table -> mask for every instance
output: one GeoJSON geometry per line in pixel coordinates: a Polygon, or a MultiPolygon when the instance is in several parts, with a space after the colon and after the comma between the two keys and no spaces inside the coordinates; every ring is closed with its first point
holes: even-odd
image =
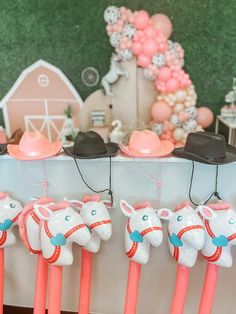
{"type": "Polygon", "coordinates": [[[218,133],[219,129],[219,124],[220,122],[224,124],[229,130],[228,143],[229,144],[236,146],[236,116],[230,117],[224,117],[220,115],[217,115],[216,119],[215,132],[216,133],[218,133]]]}

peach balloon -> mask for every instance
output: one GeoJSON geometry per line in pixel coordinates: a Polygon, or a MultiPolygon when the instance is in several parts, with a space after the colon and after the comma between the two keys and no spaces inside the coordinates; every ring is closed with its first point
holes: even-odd
{"type": "Polygon", "coordinates": [[[214,118],[213,112],[207,107],[199,107],[197,111],[197,122],[202,128],[206,128],[210,126],[213,122],[214,118]]]}
{"type": "Polygon", "coordinates": [[[158,123],[162,123],[165,121],[170,119],[172,112],[171,108],[168,104],[167,102],[163,101],[158,101],[152,105],[151,111],[151,115],[154,121],[158,123]]]}
{"type": "Polygon", "coordinates": [[[159,30],[167,37],[165,38],[169,38],[172,32],[173,26],[172,28],[172,23],[168,16],[167,16],[163,14],[156,14],[152,16],[151,19],[155,28],[158,30],[159,30]]]}

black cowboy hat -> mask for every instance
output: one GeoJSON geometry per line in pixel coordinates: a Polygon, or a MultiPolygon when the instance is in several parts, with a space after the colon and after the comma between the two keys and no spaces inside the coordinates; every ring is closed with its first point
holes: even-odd
{"type": "Polygon", "coordinates": [[[0,155],[4,154],[6,152],[7,148],[7,144],[0,144],[0,155]]]}
{"type": "Polygon", "coordinates": [[[93,131],[88,131],[90,132],[78,132],[78,133],[75,139],[74,146],[68,147],[67,148],[63,147],[64,151],[69,155],[74,158],[81,159],[89,159],[105,157],[112,157],[116,155],[119,150],[119,148],[117,144],[112,142],[105,144],[103,138],[97,133],[93,131]]]}
{"type": "Polygon", "coordinates": [[[233,145],[226,144],[224,135],[207,132],[197,132],[195,133],[189,133],[187,137],[185,147],[178,148],[174,149],[173,154],[179,157],[202,163],[214,165],[220,165],[230,163],[236,161],[236,147],[232,146],[233,145]]]}

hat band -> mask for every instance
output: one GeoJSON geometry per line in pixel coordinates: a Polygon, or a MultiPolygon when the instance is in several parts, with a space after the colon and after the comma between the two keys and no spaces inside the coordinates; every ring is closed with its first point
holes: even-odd
{"type": "Polygon", "coordinates": [[[80,156],[88,157],[91,156],[95,156],[105,154],[107,153],[106,149],[105,151],[95,152],[83,153],[79,152],[78,154],[78,152],[74,152],[75,155],[80,156]]]}
{"type": "Polygon", "coordinates": [[[129,146],[129,151],[133,153],[140,154],[140,153],[145,155],[149,155],[155,153],[157,153],[157,150],[152,149],[148,148],[135,149],[135,148],[129,146]]]}
{"type": "Polygon", "coordinates": [[[31,157],[35,157],[40,156],[43,154],[47,153],[48,151],[49,150],[39,151],[27,151],[20,149],[20,146],[19,149],[24,155],[31,157]]]}

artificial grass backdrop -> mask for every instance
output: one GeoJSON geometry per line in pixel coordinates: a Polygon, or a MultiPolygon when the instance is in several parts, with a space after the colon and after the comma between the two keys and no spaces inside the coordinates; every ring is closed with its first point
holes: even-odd
{"type": "Polygon", "coordinates": [[[79,91],[82,97],[86,98],[90,93],[99,88],[99,84],[93,88],[86,87],[82,82],[80,76],[83,69],[88,66],[95,66],[102,77],[109,68],[109,60],[113,49],[110,45],[106,34],[103,13],[108,5],[125,6],[133,10],[143,9],[148,11],[151,15],[155,13],[164,13],[172,19],[174,29],[172,39],[179,42],[185,50],[185,68],[190,75],[197,91],[199,105],[207,105],[217,113],[224,102],[224,95],[232,87],[232,77],[236,75],[236,0],[230,0],[125,0],[13,0],[0,0],[0,99],[8,92],[22,70],[37,60],[41,58],[61,68],[79,91]]]}

